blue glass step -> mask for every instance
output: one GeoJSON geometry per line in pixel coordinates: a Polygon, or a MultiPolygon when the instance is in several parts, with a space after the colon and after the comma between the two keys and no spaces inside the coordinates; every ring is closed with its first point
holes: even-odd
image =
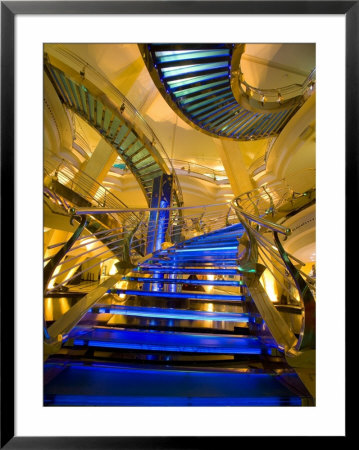
{"type": "Polygon", "coordinates": [[[223,321],[239,323],[248,323],[253,316],[245,313],[232,313],[214,312],[191,310],[185,310],[170,308],[146,307],[119,305],[97,305],[89,311],[96,314],[108,314],[123,315],[141,317],[161,318],[168,319],[198,320],[215,321],[223,321]]]}
{"type": "Polygon", "coordinates": [[[251,336],[224,335],[161,331],[146,331],[121,329],[104,327],[95,328],[89,331],[85,330],[80,327],[75,327],[69,336],[66,346],[80,346],[102,348],[121,349],[151,351],[177,352],[186,353],[241,355],[258,355],[268,350],[257,337],[251,336]]]}
{"type": "Polygon", "coordinates": [[[177,274],[191,274],[214,275],[239,275],[239,271],[236,269],[224,269],[212,268],[208,269],[194,268],[185,268],[167,267],[169,268],[163,267],[154,267],[142,266],[133,270],[134,273],[138,272],[143,273],[154,273],[172,274],[170,273],[177,274]]]}
{"type": "Polygon", "coordinates": [[[44,394],[44,404],[50,406],[183,406],[301,406],[301,391],[291,392],[287,386],[296,386],[300,383],[295,373],[269,374],[249,369],[232,371],[185,368],[186,369],[164,368],[144,368],[140,366],[119,364],[82,364],[66,360],[62,362],[50,361],[45,364],[45,379],[48,374],[57,373],[57,376],[51,376],[45,385],[44,394]]]}

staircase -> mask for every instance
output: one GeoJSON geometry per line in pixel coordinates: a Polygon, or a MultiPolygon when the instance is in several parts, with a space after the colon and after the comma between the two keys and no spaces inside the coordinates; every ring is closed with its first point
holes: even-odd
{"type": "MultiPolygon", "coordinates": [[[[53,85],[60,100],[66,108],[78,115],[97,131],[114,148],[138,182],[149,204],[152,197],[153,180],[163,174],[168,175],[173,172],[170,161],[156,136],[133,105],[114,86],[87,63],[60,46],[53,46],[51,55],[47,54],[44,65],[45,73],[53,85]],[[106,92],[101,91],[98,86],[103,85],[106,92]]],[[[172,202],[172,206],[182,206],[182,194],[175,174],[172,202]]]]}
{"type": "Polygon", "coordinates": [[[313,399],[294,370],[288,365],[249,294],[246,284],[247,276],[254,270],[241,268],[238,264],[238,240],[243,236],[245,228],[239,222],[182,242],[167,249],[156,252],[125,275],[122,280],[128,283],[128,289],[112,288],[88,312],[63,340],[62,348],[45,361],[45,405],[184,406],[243,406],[312,405],[313,399]],[[120,294],[126,294],[126,301],[121,300],[120,294]]]}
{"type": "MultiPolygon", "coordinates": [[[[247,85],[244,94],[246,101],[238,101],[234,94],[237,81],[234,76],[233,59],[233,51],[236,44],[165,44],[154,43],[139,45],[142,56],[154,82],[164,98],[180,117],[195,128],[212,136],[228,138],[236,140],[252,140],[278,135],[285,125],[297,110],[302,100],[302,96],[297,97],[296,102],[290,101],[284,101],[286,94],[275,91],[274,93],[262,92],[247,85]],[[250,105],[256,97],[258,106],[254,111],[250,105]],[[271,107],[267,108],[269,98],[271,107]],[[274,95],[275,99],[270,98],[274,95]]],[[[245,86],[242,81],[239,86],[245,86]]]]}
{"type": "MultiPolygon", "coordinates": [[[[87,294],[75,300],[70,309],[52,323],[45,323],[44,403],[48,406],[68,405],[129,406],[285,406],[315,405],[315,394],[310,382],[315,344],[315,311],[311,280],[292,265],[301,262],[285,252],[278,235],[290,232],[276,223],[288,213],[287,205],[302,207],[313,200],[312,195],[284,196],[277,189],[257,191],[226,205],[208,205],[183,213],[181,191],[171,164],[155,135],[127,99],[89,65],[60,46],[53,46],[45,61],[45,71],[65,108],[77,114],[96,130],[115,149],[136,178],[151,208],[130,211],[104,190],[104,199],[89,195],[85,186],[73,186],[74,177],[69,175],[67,180],[58,179],[46,193],[49,202],[58,203],[68,218],[76,218],[81,224],[67,243],[55,243],[61,250],[45,266],[45,297],[49,298],[61,285],[67,285],[83,272],[78,270],[59,285],[49,289],[47,280],[56,277],[55,269],[67,265],[66,272],[82,266],[69,264],[80,255],[70,253],[88,244],[88,236],[79,237],[91,216],[91,244],[101,244],[97,266],[117,256],[117,273],[108,277],[87,294]],[[303,325],[296,331],[290,327],[270,300],[258,279],[265,268],[271,270],[292,297],[294,288],[301,302],[296,309],[303,325]],[[161,208],[161,188],[154,190],[163,180],[171,184],[165,210],[161,208]]],[[[166,91],[165,98],[175,103],[181,114],[201,129],[213,135],[237,139],[254,139],[278,134],[297,106],[270,113],[254,113],[247,111],[234,100],[230,85],[231,46],[192,45],[182,49],[156,43],[148,47],[154,66],[166,91]]]]}

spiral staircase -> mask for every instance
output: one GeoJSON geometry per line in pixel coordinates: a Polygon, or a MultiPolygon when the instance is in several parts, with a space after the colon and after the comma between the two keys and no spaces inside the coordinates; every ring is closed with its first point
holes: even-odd
{"type": "Polygon", "coordinates": [[[142,56],[154,82],[164,98],[180,117],[195,128],[212,136],[238,140],[252,140],[278,135],[283,128],[313,90],[315,85],[315,72],[310,73],[303,85],[286,86],[285,88],[262,91],[247,84],[240,70],[240,58],[244,51],[244,44],[156,44],[139,44],[142,56]],[[236,62],[239,68],[233,66],[236,62]]]}

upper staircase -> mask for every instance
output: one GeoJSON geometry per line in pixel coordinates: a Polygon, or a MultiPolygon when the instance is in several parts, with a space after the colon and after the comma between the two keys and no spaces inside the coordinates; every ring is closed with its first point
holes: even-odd
{"type": "Polygon", "coordinates": [[[181,206],[183,202],[181,190],[170,161],[157,137],[133,105],[107,80],[87,63],[59,45],[49,47],[44,64],[45,73],[52,83],[61,101],[66,108],[77,114],[98,132],[116,151],[137,180],[149,204],[152,197],[153,180],[163,174],[174,176],[174,184],[172,206],[181,206]],[[98,86],[103,86],[103,91],[98,86]]]}
{"type": "Polygon", "coordinates": [[[278,135],[306,98],[312,93],[315,79],[313,73],[302,86],[293,86],[285,90],[262,91],[247,84],[241,77],[238,83],[238,70],[233,67],[239,64],[239,60],[244,48],[244,44],[177,44],[153,43],[139,45],[142,56],[154,82],[164,98],[180,117],[195,128],[212,136],[240,140],[254,140],[278,135]]]}

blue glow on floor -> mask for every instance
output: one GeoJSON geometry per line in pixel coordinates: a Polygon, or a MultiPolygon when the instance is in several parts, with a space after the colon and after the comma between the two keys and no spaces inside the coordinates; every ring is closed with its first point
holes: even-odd
{"type": "Polygon", "coordinates": [[[45,406],[109,406],[203,406],[295,406],[301,406],[301,399],[298,397],[289,397],[285,398],[281,397],[250,397],[230,398],[226,397],[222,398],[210,397],[140,397],[131,396],[127,397],[98,396],[90,395],[83,396],[79,395],[51,395],[45,397],[45,406]]]}

